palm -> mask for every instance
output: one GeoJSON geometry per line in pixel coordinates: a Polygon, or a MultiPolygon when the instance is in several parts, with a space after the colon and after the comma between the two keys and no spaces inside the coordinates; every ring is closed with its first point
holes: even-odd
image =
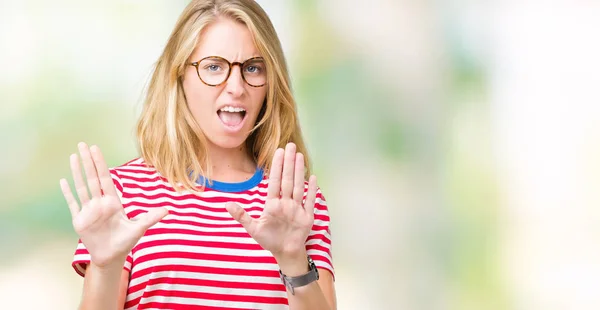
{"type": "Polygon", "coordinates": [[[97,199],[94,198],[85,205],[73,221],[74,228],[94,260],[100,264],[104,264],[113,258],[126,256],[131,249],[137,242],[140,237],[139,232],[123,212],[121,204],[118,197],[105,196],[97,199]]]}
{"type": "Polygon", "coordinates": [[[302,206],[290,199],[278,199],[274,198],[266,201],[263,213],[253,228],[253,231],[248,231],[253,238],[266,249],[281,249],[282,252],[286,252],[285,245],[295,245],[304,243],[308,235],[309,229],[313,221],[313,216],[304,210],[302,206]],[[288,236],[285,238],[271,238],[271,236],[288,236]]]}
{"type": "Polygon", "coordinates": [[[304,176],[304,163],[302,154],[296,154],[294,144],[289,144],[284,155],[282,150],[278,150],[274,156],[269,179],[268,195],[262,215],[256,219],[251,218],[242,208],[232,203],[228,204],[227,208],[234,218],[240,222],[250,235],[254,239],[265,249],[275,254],[293,252],[303,247],[312,226],[314,219],[313,211],[316,192],[316,179],[313,175],[309,181],[309,187],[305,202],[303,202],[305,185],[304,176]]]}
{"type": "Polygon", "coordinates": [[[159,221],[166,214],[166,210],[162,209],[151,212],[136,221],[129,220],[124,212],[107,167],[98,148],[94,148],[91,152],[85,144],[80,144],[80,150],[87,178],[87,187],[83,180],[78,161],[77,155],[71,155],[71,167],[78,196],[81,203],[81,211],[79,205],[75,199],[66,180],[61,179],[61,188],[71,211],[73,226],[89,253],[94,263],[99,266],[104,266],[115,262],[117,263],[124,259],[145,232],[147,228],[159,221]],[[92,197],[90,199],[87,192],[88,186],[92,197]]]}

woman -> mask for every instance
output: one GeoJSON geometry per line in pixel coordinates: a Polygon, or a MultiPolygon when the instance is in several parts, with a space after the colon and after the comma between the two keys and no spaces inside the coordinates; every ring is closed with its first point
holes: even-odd
{"type": "Polygon", "coordinates": [[[328,212],[325,200],[308,168],[309,162],[301,134],[285,61],[278,37],[266,13],[252,0],[199,0],[190,2],[180,17],[156,66],[137,128],[140,157],[116,168],[108,168],[98,147],[79,143],[79,155],[72,154],[70,160],[78,203],[65,179],[59,182],[73,218],[73,225],[80,238],[73,262],[74,269],[85,278],[81,309],[336,309],[328,212]],[[86,177],[84,182],[79,161],[80,157],[86,177]]]}

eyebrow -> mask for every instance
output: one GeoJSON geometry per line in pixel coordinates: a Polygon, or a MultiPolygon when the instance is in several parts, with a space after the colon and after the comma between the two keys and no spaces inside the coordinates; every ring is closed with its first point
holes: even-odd
{"type": "Polygon", "coordinates": [[[209,55],[211,56],[206,56],[199,59],[198,60],[189,62],[190,65],[198,64],[203,60],[208,58],[209,59],[212,57],[216,58],[220,58],[230,63],[231,64],[238,63],[243,64],[249,60],[253,59],[257,61],[261,61],[264,62],[264,57],[260,56],[257,56],[251,57],[239,62],[234,62],[230,61],[226,58],[222,56],[214,55],[209,55]]]}
{"type": "MultiPolygon", "coordinates": [[[[197,58],[199,58],[200,59],[208,57],[220,57],[229,60],[229,58],[220,54],[214,53],[215,54],[210,54],[206,53],[197,58]]],[[[242,59],[260,58],[263,58],[263,56],[259,55],[253,55],[255,56],[250,56],[242,59]]]]}

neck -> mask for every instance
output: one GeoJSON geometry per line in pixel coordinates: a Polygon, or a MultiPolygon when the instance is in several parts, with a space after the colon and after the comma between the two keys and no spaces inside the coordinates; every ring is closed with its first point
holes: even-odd
{"type": "Polygon", "coordinates": [[[211,179],[226,182],[237,182],[242,181],[253,175],[256,171],[256,164],[253,159],[249,156],[244,143],[240,147],[229,149],[219,147],[215,145],[209,145],[208,150],[212,168],[212,174],[211,179]]]}

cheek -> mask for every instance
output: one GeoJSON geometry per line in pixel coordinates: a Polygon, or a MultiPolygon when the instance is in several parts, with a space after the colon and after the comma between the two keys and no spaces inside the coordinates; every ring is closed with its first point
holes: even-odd
{"type": "Polygon", "coordinates": [[[260,110],[260,108],[263,104],[266,98],[266,92],[267,92],[266,88],[262,89],[255,89],[255,92],[252,97],[252,104],[257,107],[258,107],[258,110],[260,110]]]}
{"type": "Polygon", "coordinates": [[[183,87],[188,107],[194,118],[198,121],[202,118],[208,117],[213,108],[216,96],[213,89],[204,89],[208,86],[203,85],[199,85],[193,81],[187,80],[183,82],[183,87]]]}

